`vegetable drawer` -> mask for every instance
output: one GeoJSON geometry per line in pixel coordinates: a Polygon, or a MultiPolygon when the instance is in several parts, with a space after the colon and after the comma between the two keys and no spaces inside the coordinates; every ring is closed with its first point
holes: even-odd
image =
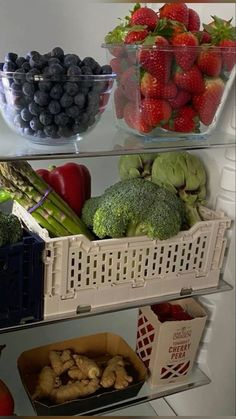
{"type": "Polygon", "coordinates": [[[18,204],[14,202],[14,212],[26,225],[31,230],[37,233],[45,240],[44,261],[44,313],[45,319],[60,314],[75,314],[84,308],[91,308],[114,305],[120,303],[136,301],[149,298],[179,293],[184,289],[198,290],[217,286],[226,246],[225,230],[230,227],[230,219],[221,212],[213,211],[201,206],[201,214],[204,220],[195,224],[191,229],[182,232],[168,240],[151,240],[146,237],[139,237],[90,241],[82,235],[50,239],[47,230],[41,228],[33,218],[18,204]]]}
{"type": "Polygon", "coordinates": [[[37,321],[43,319],[43,267],[42,254],[44,247],[44,241],[35,234],[25,231],[24,232],[23,240],[18,243],[0,248],[0,327],[5,327],[12,326],[29,321],[37,321]]]}

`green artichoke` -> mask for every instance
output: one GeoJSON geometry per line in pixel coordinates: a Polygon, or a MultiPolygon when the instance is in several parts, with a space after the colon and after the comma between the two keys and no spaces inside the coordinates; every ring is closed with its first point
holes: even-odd
{"type": "Polygon", "coordinates": [[[125,179],[141,177],[146,179],[149,180],[151,179],[152,165],[156,157],[156,154],[139,154],[137,155],[124,155],[120,157],[119,164],[119,173],[121,180],[125,180],[125,179]]]}

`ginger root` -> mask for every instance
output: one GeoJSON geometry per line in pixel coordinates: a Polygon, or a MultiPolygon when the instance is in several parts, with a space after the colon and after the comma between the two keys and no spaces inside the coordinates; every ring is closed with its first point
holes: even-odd
{"type": "Polygon", "coordinates": [[[86,379],[87,377],[87,375],[82,371],[81,370],[81,369],[76,366],[72,366],[67,372],[69,377],[74,380],[79,380],[86,379]]]}
{"type": "Polygon", "coordinates": [[[61,351],[60,351],[53,350],[49,351],[49,358],[52,368],[57,375],[61,375],[62,373],[66,371],[74,365],[74,361],[71,355],[71,351],[69,350],[65,350],[61,352],[61,351]]]}
{"type": "Polygon", "coordinates": [[[66,402],[64,401],[68,401],[76,399],[79,397],[86,396],[92,394],[100,387],[99,384],[99,379],[95,378],[91,380],[87,380],[77,381],[73,383],[67,383],[66,385],[62,385],[58,388],[51,391],[50,397],[56,404],[60,404],[66,402]]]}
{"type": "Polygon", "coordinates": [[[82,355],[74,354],[73,357],[77,366],[81,371],[84,375],[84,378],[88,378],[91,379],[96,378],[101,376],[101,370],[95,361],[87,357],[82,355]]]}
{"type": "Polygon", "coordinates": [[[118,390],[126,388],[133,380],[133,378],[127,374],[125,367],[125,363],[123,358],[119,355],[115,356],[109,360],[107,366],[104,370],[101,379],[100,383],[102,387],[107,388],[114,386],[114,388],[118,390]]]}
{"type": "Polygon", "coordinates": [[[38,383],[35,390],[34,394],[32,396],[33,400],[38,399],[40,399],[46,397],[50,397],[51,394],[54,389],[59,387],[61,384],[61,380],[52,368],[48,366],[44,366],[40,372],[38,379],[38,383]]]}

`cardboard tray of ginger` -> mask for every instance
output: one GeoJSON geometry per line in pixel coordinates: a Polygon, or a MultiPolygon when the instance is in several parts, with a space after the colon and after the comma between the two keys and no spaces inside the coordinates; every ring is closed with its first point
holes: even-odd
{"type": "Polygon", "coordinates": [[[138,394],[147,377],[147,369],[141,360],[125,341],[120,336],[109,333],[100,333],[55,343],[31,349],[22,353],[19,357],[17,363],[21,379],[30,400],[38,416],[51,415],[55,416],[66,415],[74,415],[89,412],[96,409],[134,397],[138,394]]]}

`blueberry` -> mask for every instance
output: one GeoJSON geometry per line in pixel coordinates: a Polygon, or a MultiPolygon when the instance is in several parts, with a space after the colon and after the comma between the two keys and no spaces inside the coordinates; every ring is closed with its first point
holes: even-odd
{"type": "Polygon", "coordinates": [[[21,69],[26,70],[24,71],[29,72],[31,68],[29,63],[30,62],[26,61],[21,65],[21,69]]]}
{"type": "Polygon", "coordinates": [[[19,68],[23,66],[22,65],[26,62],[26,59],[23,57],[18,57],[16,60],[16,64],[19,68]]]}
{"type": "Polygon", "coordinates": [[[100,93],[106,91],[107,87],[107,82],[105,81],[95,81],[93,85],[92,90],[93,92],[100,93]]]}
{"type": "Polygon", "coordinates": [[[33,131],[37,131],[43,129],[43,126],[40,121],[38,117],[34,116],[31,120],[30,122],[30,126],[33,131]]]}
{"type": "Polygon", "coordinates": [[[77,55],[73,54],[66,54],[64,57],[64,65],[67,69],[68,68],[73,65],[79,65],[79,64],[81,61],[79,57],[77,55]]]}
{"type": "Polygon", "coordinates": [[[47,66],[50,66],[54,64],[60,64],[60,60],[57,58],[51,58],[49,59],[47,64],[49,65],[47,66]]]}
{"type": "Polygon", "coordinates": [[[96,67],[94,68],[93,69],[93,73],[94,75],[98,75],[101,74],[102,68],[98,63],[96,63],[96,67]]]}
{"type": "Polygon", "coordinates": [[[26,59],[30,59],[32,57],[36,55],[41,55],[39,52],[35,51],[31,51],[27,53],[26,58],[26,59]]]}
{"type": "Polygon", "coordinates": [[[74,76],[81,75],[82,73],[80,67],[75,65],[73,65],[69,67],[67,71],[67,75],[70,76],[74,76]]]}
{"type": "Polygon", "coordinates": [[[82,61],[82,66],[87,66],[91,68],[89,69],[93,69],[92,70],[96,68],[97,64],[97,62],[91,57],[85,57],[82,61]]]}
{"type": "Polygon", "coordinates": [[[57,58],[62,59],[64,57],[64,53],[63,49],[59,47],[55,47],[51,52],[51,56],[57,58]]]}
{"type": "Polygon", "coordinates": [[[68,107],[70,107],[73,103],[73,97],[69,95],[66,93],[64,93],[61,98],[60,101],[61,106],[65,108],[68,107]]]}
{"type": "Polygon", "coordinates": [[[61,137],[67,138],[73,136],[74,134],[72,128],[68,127],[59,127],[58,131],[58,135],[61,137]]]}
{"type": "Polygon", "coordinates": [[[79,88],[77,83],[73,82],[65,82],[63,86],[64,90],[67,94],[71,96],[75,96],[78,92],[79,88]]]}
{"type": "Polygon", "coordinates": [[[75,134],[79,134],[83,132],[87,131],[88,127],[88,124],[86,123],[75,123],[72,128],[74,133],[75,134]]]}
{"type": "Polygon", "coordinates": [[[45,132],[43,131],[45,130],[39,130],[35,132],[35,136],[41,138],[45,138],[46,136],[45,132]]]}
{"type": "Polygon", "coordinates": [[[9,62],[10,61],[15,62],[18,56],[18,55],[12,52],[10,52],[6,54],[5,58],[5,62],[9,62]]]}
{"type": "Polygon", "coordinates": [[[59,126],[60,127],[65,127],[69,122],[69,116],[66,115],[66,113],[62,112],[60,113],[56,115],[55,114],[54,120],[55,124],[59,126]]]}
{"type": "Polygon", "coordinates": [[[34,68],[41,69],[46,65],[46,61],[44,57],[40,54],[38,53],[34,53],[36,54],[32,55],[29,61],[31,68],[34,68]]]}
{"type": "Polygon", "coordinates": [[[53,116],[46,110],[44,110],[44,112],[43,110],[41,114],[40,112],[39,119],[40,121],[44,126],[51,125],[53,121],[53,116]]]}
{"type": "Polygon", "coordinates": [[[50,73],[49,66],[45,66],[47,67],[44,67],[43,72],[42,70],[43,75],[48,76],[50,76],[50,73]]]}
{"type": "Polygon", "coordinates": [[[58,114],[61,110],[61,107],[59,102],[55,100],[54,100],[50,101],[50,102],[48,106],[48,109],[51,114],[54,115],[58,114]]]}
{"type": "Polygon", "coordinates": [[[74,98],[74,103],[80,108],[78,109],[82,109],[84,107],[86,100],[85,95],[82,93],[78,93],[74,98]]]}
{"type": "Polygon", "coordinates": [[[75,105],[70,106],[72,107],[66,108],[66,113],[70,118],[75,119],[79,116],[81,111],[79,107],[75,105]]]}
{"type": "Polygon", "coordinates": [[[81,70],[82,74],[87,75],[92,75],[93,73],[92,69],[88,66],[81,66],[81,70]]]}
{"type": "Polygon", "coordinates": [[[112,67],[109,65],[103,65],[101,68],[101,74],[105,75],[108,74],[112,74],[112,67]]]}
{"type": "Polygon", "coordinates": [[[24,135],[31,136],[35,133],[34,132],[30,127],[25,127],[23,131],[24,135]]]}
{"type": "Polygon", "coordinates": [[[34,102],[31,102],[28,107],[31,114],[35,116],[37,116],[42,112],[42,108],[34,102]]]}
{"type": "Polygon", "coordinates": [[[58,137],[57,132],[57,126],[53,124],[51,125],[47,125],[49,126],[44,127],[44,132],[47,137],[56,138],[58,137]]]}
{"type": "Polygon", "coordinates": [[[11,89],[13,93],[19,96],[20,95],[21,95],[22,90],[21,85],[18,84],[14,82],[11,84],[11,89]]]}
{"type": "Polygon", "coordinates": [[[10,61],[6,62],[5,62],[3,66],[3,71],[6,72],[12,72],[16,70],[16,66],[14,62],[10,61]]]}
{"type": "Polygon", "coordinates": [[[61,64],[51,64],[53,65],[49,66],[49,71],[48,69],[49,75],[54,76],[58,76],[63,74],[64,73],[64,69],[61,64]]]}
{"type": "Polygon", "coordinates": [[[49,102],[49,95],[46,93],[39,90],[37,90],[34,95],[34,101],[40,106],[46,106],[49,102]]]}
{"type": "Polygon", "coordinates": [[[28,127],[28,126],[27,122],[22,119],[21,114],[17,114],[14,118],[14,122],[13,120],[15,126],[19,128],[24,128],[28,127]]]}
{"type": "Polygon", "coordinates": [[[88,126],[91,126],[95,124],[96,120],[95,115],[91,115],[88,121],[88,126]]]}
{"type": "Polygon", "coordinates": [[[32,115],[27,107],[22,109],[20,115],[21,113],[21,118],[25,121],[30,121],[32,119],[32,115]]]}
{"type": "Polygon", "coordinates": [[[18,69],[14,72],[13,77],[13,79],[15,83],[20,84],[20,85],[24,83],[25,79],[25,70],[19,69],[18,69]]]}
{"type": "Polygon", "coordinates": [[[50,92],[50,97],[53,99],[59,100],[61,97],[63,93],[64,92],[62,87],[61,84],[57,83],[58,84],[55,84],[52,88],[50,92]]]}
{"type": "Polygon", "coordinates": [[[38,86],[39,90],[43,92],[48,92],[50,91],[52,87],[52,83],[49,81],[39,81],[38,86]]]}
{"type": "Polygon", "coordinates": [[[27,74],[26,72],[26,80],[29,82],[33,82],[35,78],[35,76],[39,74],[39,71],[35,68],[31,69],[27,74]]]}
{"type": "Polygon", "coordinates": [[[23,93],[27,96],[33,97],[35,92],[35,87],[34,83],[25,82],[22,87],[22,89],[23,93]]]}
{"type": "Polygon", "coordinates": [[[13,102],[14,107],[16,110],[20,110],[24,108],[27,104],[24,97],[20,96],[18,96],[14,98],[14,104],[13,102]]]}

